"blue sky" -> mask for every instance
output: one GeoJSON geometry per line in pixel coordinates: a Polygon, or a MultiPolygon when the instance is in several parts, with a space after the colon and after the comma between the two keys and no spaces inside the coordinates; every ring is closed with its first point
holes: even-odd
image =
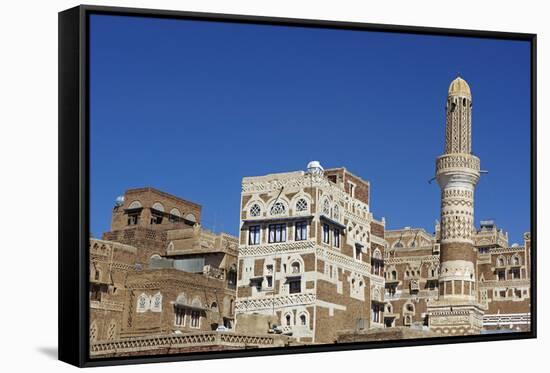
{"type": "Polygon", "coordinates": [[[371,210],[377,218],[385,217],[388,229],[413,226],[432,232],[439,215],[439,190],[437,183],[427,184],[434,175],[435,158],[443,153],[445,120],[444,109],[448,85],[459,74],[470,83],[473,97],[473,151],[489,174],[482,176],[476,191],[475,221],[491,218],[510,233],[510,242],[522,242],[522,234],[530,227],[530,59],[528,42],[304,28],[96,15],[91,17],[90,57],[91,233],[96,236],[109,229],[113,201],[128,188],[151,186],[203,205],[203,225],[211,229],[237,234],[239,225],[240,184],[242,177],[305,169],[309,160],[319,160],[325,168],[342,166],[371,182],[371,210]]]}

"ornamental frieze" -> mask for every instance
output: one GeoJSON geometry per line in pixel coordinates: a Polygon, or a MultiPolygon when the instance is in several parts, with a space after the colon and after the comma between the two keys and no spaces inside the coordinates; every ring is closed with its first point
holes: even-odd
{"type": "Polygon", "coordinates": [[[311,241],[296,241],[294,242],[283,243],[275,244],[261,245],[241,246],[239,249],[239,257],[262,256],[276,255],[276,254],[297,252],[312,251],[315,246],[315,243],[311,241]]]}
{"type": "Polygon", "coordinates": [[[441,172],[448,169],[460,168],[464,168],[471,169],[478,171],[480,170],[480,162],[479,158],[471,155],[463,154],[450,154],[448,155],[444,155],[439,157],[436,162],[436,168],[437,172],[441,172]]]}
{"type": "Polygon", "coordinates": [[[269,296],[262,298],[239,298],[235,304],[235,308],[236,312],[246,312],[285,307],[304,305],[309,305],[314,303],[316,299],[316,295],[313,293],[309,294],[295,294],[283,295],[269,296]]]}

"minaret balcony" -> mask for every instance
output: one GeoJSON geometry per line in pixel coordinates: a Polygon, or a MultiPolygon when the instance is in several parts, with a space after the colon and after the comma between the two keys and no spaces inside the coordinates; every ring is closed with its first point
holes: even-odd
{"type": "Polygon", "coordinates": [[[436,165],[436,174],[448,173],[457,172],[466,172],[475,174],[479,175],[480,167],[480,162],[479,158],[470,154],[455,153],[451,154],[445,154],[437,158],[436,165]]]}

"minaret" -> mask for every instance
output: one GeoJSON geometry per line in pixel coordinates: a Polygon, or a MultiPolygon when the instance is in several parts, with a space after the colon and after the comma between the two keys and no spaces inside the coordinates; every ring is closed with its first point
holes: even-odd
{"type": "Polygon", "coordinates": [[[436,178],[441,190],[439,296],[437,301],[429,304],[429,319],[432,329],[445,333],[454,334],[478,333],[481,328],[482,312],[478,305],[475,269],[477,253],[473,243],[472,235],[474,230],[474,191],[480,175],[480,160],[472,154],[471,138],[472,110],[472,98],[470,88],[466,81],[458,77],[450,83],[446,105],[445,151],[436,161],[436,178]]]}

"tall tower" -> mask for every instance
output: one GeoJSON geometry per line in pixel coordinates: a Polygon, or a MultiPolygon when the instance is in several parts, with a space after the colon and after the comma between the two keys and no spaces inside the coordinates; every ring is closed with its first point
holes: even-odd
{"type": "Polygon", "coordinates": [[[474,191],[480,175],[480,160],[472,154],[471,138],[472,98],[470,88],[466,81],[458,77],[450,83],[446,106],[445,151],[436,161],[436,178],[441,190],[441,231],[440,254],[439,296],[437,301],[429,303],[428,308],[430,326],[433,330],[448,334],[466,334],[477,333],[481,330],[483,313],[478,305],[475,268],[477,255],[472,236],[474,229],[474,191]]]}

